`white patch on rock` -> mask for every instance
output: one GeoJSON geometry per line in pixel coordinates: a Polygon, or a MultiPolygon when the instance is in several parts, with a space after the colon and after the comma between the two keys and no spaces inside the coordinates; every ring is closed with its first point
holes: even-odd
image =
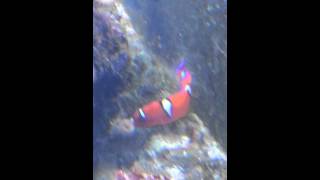
{"type": "Polygon", "coordinates": [[[173,180],[184,180],[185,178],[183,172],[181,172],[181,168],[180,168],[176,166],[173,166],[168,168],[167,167],[166,172],[173,178],[175,179],[173,180]]]}
{"type": "Polygon", "coordinates": [[[110,4],[114,3],[114,0],[96,0],[99,2],[106,5],[110,5],[110,4]]]}
{"type": "Polygon", "coordinates": [[[157,135],[152,137],[151,142],[149,145],[147,149],[147,152],[149,152],[149,155],[154,156],[167,150],[175,150],[180,149],[187,148],[190,143],[190,139],[188,136],[174,137],[157,135]]]}

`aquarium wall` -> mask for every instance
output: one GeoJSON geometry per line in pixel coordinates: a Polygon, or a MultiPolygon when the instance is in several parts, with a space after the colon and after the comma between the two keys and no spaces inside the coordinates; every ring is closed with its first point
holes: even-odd
{"type": "Polygon", "coordinates": [[[227,1],[221,0],[174,0],[94,0],[93,5],[93,109],[94,138],[93,143],[94,156],[93,169],[94,179],[120,179],[126,177],[130,179],[139,178],[196,179],[226,179],[227,165],[227,13],[227,1]],[[176,69],[183,59],[192,77],[192,92],[189,111],[184,117],[172,123],[148,128],[138,128],[131,124],[132,116],[137,110],[152,101],[168,97],[178,91],[180,87],[176,74],[176,69]]]}

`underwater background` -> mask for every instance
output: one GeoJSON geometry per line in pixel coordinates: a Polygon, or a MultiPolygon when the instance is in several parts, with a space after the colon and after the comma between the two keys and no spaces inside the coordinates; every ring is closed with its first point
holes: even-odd
{"type": "Polygon", "coordinates": [[[93,7],[93,130],[94,134],[93,138],[93,173],[94,179],[147,179],[147,176],[157,179],[160,175],[168,179],[227,179],[227,44],[227,0],[221,0],[93,0],[93,7]],[[186,67],[190,70],[192,77],[192,97],[190,111],[186,117],[168,125],[151,128],[139,129],[132,135],[121,135],[112,131],[112,122],[129,118],[135,110],[147,103],[167,96],[178,90],[178,84],[175,74],[175,69],[182,58],[186,59],[186,67]]]}

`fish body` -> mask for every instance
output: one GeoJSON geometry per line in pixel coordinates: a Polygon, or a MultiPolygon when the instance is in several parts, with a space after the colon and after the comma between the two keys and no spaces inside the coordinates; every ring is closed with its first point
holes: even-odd
{"type": "Polygon", "coordinates": [[[153,101],[147,104],[140,108],[133,114],[133,118],[135,127],[150,127],[160,125],[165,125],[169,123],[173,122],[183,117],[188,113],[190,104],[191,96],[191,83],[192,79],[191,74],[185,66],[183,60],[176,70],[176,73],[179,81],[180,87],[179,91],[167,97],[160,100],[153,101]]]}

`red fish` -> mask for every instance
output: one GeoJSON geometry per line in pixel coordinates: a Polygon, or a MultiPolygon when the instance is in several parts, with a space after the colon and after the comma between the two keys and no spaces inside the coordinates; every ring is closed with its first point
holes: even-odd
{"type": "Polygon", "coordinates": [[[176,72],[179,80],[180,86],[180,90],[172,95],[168,97],[161,100],[151,102],[138,109],[133,115],[133,118],[135,127],[150,127],[158,125],[164,125],[175,121],[183,117],[188,113],[191,96],[191,86],[190,88],[192,78],[190,72],[186,68],[183,61],[178,67],[176,72]]]}

